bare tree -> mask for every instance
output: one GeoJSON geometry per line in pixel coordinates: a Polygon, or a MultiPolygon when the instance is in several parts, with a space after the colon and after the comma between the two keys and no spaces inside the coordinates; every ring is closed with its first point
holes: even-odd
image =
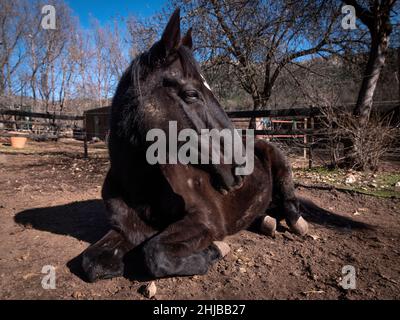
{"type": "Polygon", "coordinates": [[[351,164],[351,169],[362,170],[377,170],[379,162],[386,153],[392,148],[399,137],[399,131],[393,124],[392,114],[383,116],[377,112],[373,112],[369,120],[364,126],[360,127],[358,117],[352,114],[351,110],[346,111],[340,106],[334,104],[327,104],[320,108],[324,117],[321,117],[321,124],[323,128],[328,133],[329,149],[331,156],[331,163],[335,166],[342,166],[343,160],[347,160],[347,155],[340,152],[342,148],[340,146],[345,140],[349,139],[353,142],[354,146],[352,154],[353,161],[351,164]]]}
{"type": "Polygon", "coordinates": [[[27,14],[27,3],[22,1],[15,2],[4,0],[0,2],[0,80],[0,95],[13,95],[13,79],[15,74],[25,55],[23,51],[19,45],[26,29],[25,25],[25,21],[27,14]]]}
{"type": "Polygon", "coordinates": [[[71,37],[74,33],[76,28],[75,22],[73,21],[69,7],[62,1],[53,2],[56,8],[57,16],[57,22],[56,29],[43,29],[41,25],[40,15],[42,6],[45,5],[40,1],[35,1],[31,6],[30,14],[25,22],[28,27],[28,30],[24,37],[25,41],[25,46],[28,53],[27,69],[29,70],[30,91],[35,104],[40,97],[40,103],[46,112],[55,111],[56,101],[56,92],[61,80],[59,79],[63,77],[61,63],[62,57],[68,53],[68,47],[71,37]],[[51,106],[53,110],[50,110],[51,106]]]}
{"type": "Polygon", "coordinates": [[[243,89],[252,97],[254,110],[266,107],[275,84],[285,66],[302,58],[320,53],[333,51],[333,43],[331,37],[338,22],[337,18],[340,13],[337,3],[333,1],[265,1],[249,0],[229,1],[225,0],[197,1],[191,1],[181,0],[174,3],[184,7],[187,14],[188,23],[196,28],[197,39],[196,46],[207,62],[213,65],[224,64],[229,64],[235,69],[235,74],[243,89]]]}
{"type": "Polygon", "coordinates": [[[391,16],[391,12],[396,0],[372,0],[368,1],[352,0],[344,0],[345,3],[354,7],[356,12],[357,17],[369,30],[371,38],[369,56],[361,86],[358,96],[356,106],[354,110],[354,114],[360,117],[360,125],[365,125],[368,121],[371,112],[374,94],[382,68],[385,63],[386,54],[389,46],[389,37],[392,31],[391,16]],[[363,2],[368,2],[366,6],[363,2]]]}
{"type": "Polygon", "coordinates": [[[103,106],[112,95],[120,77],[128,64],[127,53],[127,45],[125,37],[118,25],[117,21],[102,27],[97,20],[93,20],[92,24],[93,32],[93,46],[91,49],[91,71],[88,75],[88,80],[92,90],[92,95],[98,100],[98,106],[103,106]]]}

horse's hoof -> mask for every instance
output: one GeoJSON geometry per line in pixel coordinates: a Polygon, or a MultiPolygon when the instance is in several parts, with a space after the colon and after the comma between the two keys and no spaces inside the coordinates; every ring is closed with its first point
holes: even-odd
{"type": "Polygon", "coordinates": [[[289,226],[291,230],[291,231],[300,236],[304,236],[308,231],[308,224],[304,218],[300,216],[298,220],[293,224],[290,224],[289,222],[289,226]]]}
{"type": "Polygon", "coordinates": [[[277,221],[276,219],[272,217],[267,215],[268,216],[265,216],[261,223],[260,229],[263,234],[273,237],[275,237],[275,234],[277,226],[277,221]]]}
{"type": "Polygon", "coordinates": [[[98,250],[87,250],[83,253],[82,258],[82,268],[85,274],[88,281],[92,283],[98,280],[103,279],[108,279],[116,277],[122,276],[124,271],[124,266],[121,255],[118,251],[118,249],[111,251],[101,251],[96,248],[98,250]]]}
{"type": "Polygon", "coordinates": [[[221,256],[221,258],[223,258],[230,252],[230,248],[228,244],[222,241],[214,241],[213,243],[217,248],[221,256]]]}
{"type": "Polygon", "coordinates": [[[100,277],[97,271],[97,269],[95,263],[90,258],[85,255],[83,255],[82,260],[82,268],[88,282],[93,283],[100,279],[100,277]]]}

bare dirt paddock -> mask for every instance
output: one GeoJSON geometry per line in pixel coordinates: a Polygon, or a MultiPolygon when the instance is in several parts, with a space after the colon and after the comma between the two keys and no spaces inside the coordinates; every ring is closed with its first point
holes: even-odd
{"type": "MultiPolygon", "coordinates": [[[[226,258],[211,268],[207,275],[190,277],[161,279],[156,281],[157,291],[156,299],[399,299],[400,293],[400,200],[395,198],[382,198],[335,190],[323,190],[311,188],[298,188],[298,196],[312,201],[316,206],[303,199],[305,215],[311,223],[309,236],[301,238],[288,233],[283,226],[275,239],[245,231],[226,239],[232,249],[226,258]],[[344,290],[340,285],[342,268],[345,264],[356,267],[356,290],[344,290]],[[340,217],[345,217],[372,225],[374,229],[360,229],[340,217]]],[[[102,145],[90,146],[90,160],[81,159],[82,149],[81,143],[68,141],[56,143],[31,143],[22,151],[15,151],[0,143],[0,299],[146,299],[137,291],[144,281],[132,272],[126,272],[128,276],[89,284],[80,278],[79,262],[76,258],[89,244],[100,238],[107,228],[100,196],[101,183],[108,166],[107,153],[102,145]],[[56,266],[56,289],[43,289],[41,283],[43,276],[41,270],[44,265],[56,266]]]]}

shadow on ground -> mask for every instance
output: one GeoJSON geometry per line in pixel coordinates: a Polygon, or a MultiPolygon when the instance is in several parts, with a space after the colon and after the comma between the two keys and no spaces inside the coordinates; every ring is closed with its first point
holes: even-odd
{"type": "MultiPolygon", "coordinates": [[[[19,213],[15,216],[15,221],[19,224],[39,230],[50,232],[55,234],[71,236],[79,240],[87,242],[91,244],[98,240],[108,231],[109,227],[106,217],[103,202],[100,200],[86,200],[88,201],[75,202],[63,205],[26,210],[19,213]]],[[[71,272],[83,280],[86,281],[81,265],[81,254],[68,262],[67,265],[71,272]]]]}
{"type": "Polygon", "coordinates": [[[16,223],[36,229],[62,235],[68,235],[84,242],[93,243],[100,239],[105,234],[109,228],[105,213],[103,202],[100,200],[86,200],[88,201],[75,202],[63,205],[57,206],[31,209],[20,212],[14,217],[16,223]]]}
{"type": "MultiPolygon", "coordinates": [[[[15,222],[21,225],[39,230],[61,235],[67,235],[92,244],[96,242],[108,232],[110,228],[106,217],[104,205],[102,200],[86,200],[88,201],[75,202],[58,206],[31,209],[20,212],[14,218],[15,222]]],[[[145,273],[143,265],[137,262],[142,261],[140,246],[126,255],[125,260],[125,268],[124,277],[132,280],[145,281],[149,280],[145,273]]],[[[81,267],[81,254],[68,262],[67,265],[71,272],[83,280],[88,281],[81,267]]]]}
{"type": "MultiPolygon", "coordinates": [[[[95,242],[105,235],[110,228],[107,221],[104,206],[102,200],[86,200],[88,201],[74,202],[69,204],[51,207],[38,208],[22,211],[15,216],[15,222],[19,224],[39,230],[50,232],[55,234],[71,236],[79,240],[87,242],[91,244],[95,242]]],[[[300,207],[304,217],[310,222],[328,227],[352,229],[373,229],[368,225],[334,213],[321,208],[308,199],[300,198],[300,207]]],[[[145,281],[148,280],[143,268],[140,246],[138,248],[127,254],[125,258],[125,277],[131,280],[145,281]]],[[[87,280],[81,267],[81,254],[67,263],[71,272],[86,282],[87,280]]]]}

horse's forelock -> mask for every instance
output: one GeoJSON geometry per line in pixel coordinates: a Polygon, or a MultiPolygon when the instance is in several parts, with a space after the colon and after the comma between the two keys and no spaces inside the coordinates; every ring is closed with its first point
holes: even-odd
{"type": "MultiPolygon", "coordinates": [[[[142,87],[141,80],[146,78],[149,72],[155,67],[151,65],[151,52],[147,51],[139,55],[132,61],[130,66],[127,71],[128,71],[127,78],[128,76],[130,81],[131,93],[134,95],[138,108],[142,99],[142,87]]],[[[179,59],[181,64],[184,77],[194,78],[203,81],[201,72],[197,62],[194,58],[192,51],[184,46],[180,46],[176,52],[176,59],[173,60],[179,59]]]]}
{"type": "Polygon", "coordinates": [[[178,49],[178,55],[183,69],[183,73],[185,77],[189,77],[201,80],[201,72],[197,62],[196,61],[193,56],[192,50],[191,50],[185,46],[180,46],[178,49]]]}

